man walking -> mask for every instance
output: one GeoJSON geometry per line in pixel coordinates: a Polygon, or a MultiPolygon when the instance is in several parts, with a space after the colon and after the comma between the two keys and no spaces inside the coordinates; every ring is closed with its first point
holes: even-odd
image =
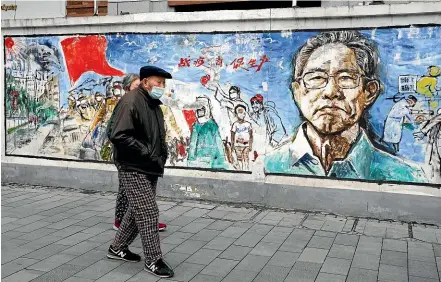
{"type": "Polygon", "coordinates": [[[160,108],[160,99],[164,92],[165,78],[172,79],[171,74],[162,69],[152,66],[145,66],[140,69],[140,86],[124,95],[117,105],[109,123],[107,135],[114,146],[114,158],[118,171],[119,180],[126,192],[129,204],[129,208],[124,217],[113,242],[109,248],[107,258],[118,259],[133,262],[140,261],[141,257],[129,251],[128,247],[134,240],[139,232],[141,238],[145,260],[145,270],[159,277],[169,278],[174,275],[173,271],[162,258],[158,230],[158,223],[159,211],[155,199],[158,177],[162,177],[167,156],[167,148],[165,137],[164,117],[160,108]]]}

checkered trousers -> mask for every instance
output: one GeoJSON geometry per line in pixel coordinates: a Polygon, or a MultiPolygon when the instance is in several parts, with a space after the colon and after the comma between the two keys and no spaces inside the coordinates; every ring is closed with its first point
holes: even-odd
{"type": "Polygon", "coordinates": [[[128,199],[129,207],[124,217],[113,242],[112,247],[116,249],[125,249],[131,244],[139,233],[141,238],[146,264],[155,261],[162,257],[159,238],[158,225],[159,210],[155,200],[158,177],[130,171],[126,171],[119,169],[118,174],[120,183],[128,199]]]}
{"type": "Polygon", "coordinates": [[[115,213],[115,219],[119,224],[122,222],[123,218],[127,211],[129,204],[127,198],[126,193],[123,186],[122,187],[121,182],[120,180],[119,186],[119,190],[117,195],[115,213]]]}

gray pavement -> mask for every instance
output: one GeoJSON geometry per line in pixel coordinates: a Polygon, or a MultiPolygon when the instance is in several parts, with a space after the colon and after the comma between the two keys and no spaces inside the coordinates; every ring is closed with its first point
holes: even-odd
{"type": "MultiPolygon", "coordinates": [[[[40,281],[44,282],[55,281],[80,282],[103,281],[146,281],[236,282],[247,281],[263,282],[292,281],[316,281],[331,282],[336,281],[361,282],[378,281],[386,282],[403,281],[440,281],[441,271],[441,227],[349,217],[317,213],[275,211],[257,208],[220,205],[193,201],[179,202],[165,199],[157,200],[161,211],[160,219],[168,224],[168,229],[161,233],[161,242],[166,261],[175,268],[175,278],[161,280],[143,271],[143,263],[127,263],[105,259],[106,253],[116,231],[111,230],[114,215],[115,193],[95,193],[77,190],[8,184],[3,184],[1,188],[2,221],[1,276],[4,282],[40,281]]],[[[141,243],[138,237],[130,249],[142,255],[141,243]]]]}

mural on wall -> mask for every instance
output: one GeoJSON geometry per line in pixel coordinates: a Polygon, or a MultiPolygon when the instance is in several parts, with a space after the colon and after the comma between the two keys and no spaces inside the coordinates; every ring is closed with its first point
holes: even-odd
{"type": "Polygon", "coordinates": [[[412,182],[436,184],[441,182],[441,106],[439,102],[441,68],[441,26],[414,27],[314,32],[309,31],[217,34],[125,34],[6,37],[4,42],[6,55],[5,73],[6,153],[16,155],[100,161],[112,161],[112,148],[105,134],[106,125],[116,104],[125,93],[122,79],[132,73],[138,73],[140,67],[149,63],[171,71],[174,79],[168,80],[162,108],[166,122],[169,157],[166,165],[193,168],[248,171],[262,169],[269,173],[384,181],[412,182]]]}

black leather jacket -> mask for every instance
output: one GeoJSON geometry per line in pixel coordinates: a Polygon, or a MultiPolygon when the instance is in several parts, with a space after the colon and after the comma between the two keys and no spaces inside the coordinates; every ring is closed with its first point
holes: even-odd
{"type": "Polygon", "coordinates": [[[161,101],[151,98],[146,90],[139,86],[139,87],[125,94],[118,103],[115,108],[108,124],[107,133],[109,140],[114,144],[114,162],[119,169],[130,171],[136,171],[141,173],[162,176],[164,172],[164,167],[167,156],[167,148],[165,140],[165,130],[163,113],[160,108],[161,101]]]}

